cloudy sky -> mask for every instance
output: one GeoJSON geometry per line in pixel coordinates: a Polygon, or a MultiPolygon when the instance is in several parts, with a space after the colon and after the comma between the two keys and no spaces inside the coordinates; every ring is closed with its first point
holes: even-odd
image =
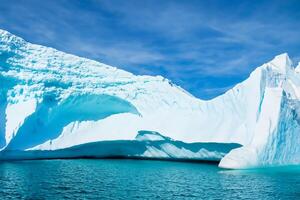
{"type": "Polygon", "coordinates": [[[291,58],[296,62],[300,61],[300,1],[294,0],[277,1],[233,0],[205,0],[197,1],[189,0],[185,1],[153,0],[50,0],[0,0],[0,28],[7,30],[31,42],[48,46],[70,53],[89,58],[124,69],[136,74],[161,75],[169,79],[198,97],[208,99],[221,94],[239,82],[247,78],[253,69],[283,52],[288,52],[291,58]]]}

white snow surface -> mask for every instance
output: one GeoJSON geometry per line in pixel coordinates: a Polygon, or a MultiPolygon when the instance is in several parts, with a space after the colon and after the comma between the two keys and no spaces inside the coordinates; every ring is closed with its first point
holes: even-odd
{"type": "MultiPolygon", "coordinates": [[[[300,86],[300,73],[299,66],[294,68],[287,54],[278,55],[271,61],[255,69],[246,80],[232,88],[224,94],[211,100],[206,101],[198,99],[170,81],[160,76],[137,76],[125,71],[91,60],[64,53],[51,48],[29,43],[20,38],[0,29],[0,150],[5,151],[15,151],[59,150],[95,142],[127,140],[138,141],[160,141],[166,138],[187,143],[211,142],[220,143],[238,143],[244,146],[233,150],[221,160],[220,167],[227,168],[244,168],[275,165],[300,164],[299,110],[300,86]],[[149,134],[139,135],[140,130],[159,134],[149,134]],[[283,153],[278,151],[287,151],[283,153]]],[[[163,155],[160,150],[167,149],[174,153],[174,157],[199,158],[204,155],[208,157],[212,154],[221,159],[220,152],[208,152],[204,149],[192,154],[186,149],[180,149],[172,144],[163,144],[160,149],[149,148],[143,155],[148,156],[163,155]]]]}

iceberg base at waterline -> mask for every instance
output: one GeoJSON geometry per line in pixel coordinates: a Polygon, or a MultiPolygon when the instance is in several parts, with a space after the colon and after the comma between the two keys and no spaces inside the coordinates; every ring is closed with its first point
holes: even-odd
{"type": "Polygon", "coordinates": [[[51,150],[5,150],[0,152],[0,160],[38,159],[74,158],[124,158],[147,159],[181,160],[192,161],[206,161],[219,162],[230,150],[242,146],[238,144],[221,143],[186,143],[172,140],[172,139],[164,137],[158,133],[149,131],[140,131],[135,140],[126,140],[104,141],[94,142],[75,146],[63,149],[51,150]]]}

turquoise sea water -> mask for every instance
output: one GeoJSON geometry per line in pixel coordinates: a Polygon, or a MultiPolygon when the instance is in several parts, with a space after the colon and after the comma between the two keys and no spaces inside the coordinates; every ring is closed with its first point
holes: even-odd
{"type": "Polygon", "coordinates": [[[223,170],[212,164],[159,161],[135,160],[99,160],[80,159],[76,160],[48,160],[28,161],[0,162],[0,199],[265,199],[300,199],[300,167],[291,167],[255,170],[223,170]]]}

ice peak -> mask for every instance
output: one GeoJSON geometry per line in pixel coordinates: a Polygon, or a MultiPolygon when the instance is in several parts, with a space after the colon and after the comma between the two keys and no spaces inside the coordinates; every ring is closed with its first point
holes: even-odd
{"type": "Polygon", "coordinates": [[[8,34],[8,31],[6,31],[2,29],[0,29],[0,35],[8,34]]]}
{"type": "Polygon", "coordinates": [[[289,57],[287,53],[282,53],[282,54],[275,56],[275,58],[271,61],[270,62],[271,65],[277,69],[285,73],[287,70],[291,69],[292,65],[292,62],[289,57]]]}
{"type": "Polygon", "coordinates": [[[12,36],[16,37],[16,36],[5,30],[1,29],[0,30],[0,39],[3,38],[11,37],[12,36]]]}
{"type": "Polygon", "coordinates": [[[300,72],[300,61],[299,61],[297,66],[295,67],[295,71],[298,72],[300,72]]]}
{"type": "Polygon", "coordinates": [[[5,30],[1,29],[0,30],[0,49],[2,48],[6,48],[10,49],[12,45],[13,46],[18,46],[26,43],[25,42],[22,38],[21,38],[5,30]]]}

